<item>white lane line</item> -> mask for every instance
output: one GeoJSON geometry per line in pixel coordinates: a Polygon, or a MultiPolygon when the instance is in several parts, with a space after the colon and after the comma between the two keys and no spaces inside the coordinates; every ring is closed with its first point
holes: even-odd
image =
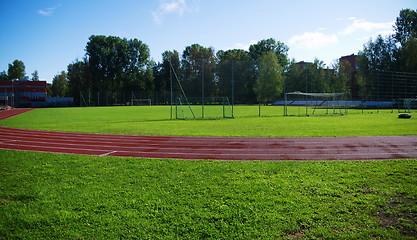
{"type": "Polygon", "coordinates": [[[107,156],[117,152],[118,151],[112,151],[110,152],[109,152],[99,155],[100,156],[107,156]]]}

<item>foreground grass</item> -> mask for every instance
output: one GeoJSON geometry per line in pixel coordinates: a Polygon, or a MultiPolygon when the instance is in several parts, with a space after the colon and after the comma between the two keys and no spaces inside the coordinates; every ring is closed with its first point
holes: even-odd
{"type": "MultiPolygon", "coordinates": [[[[376,136],[403,135],[417,135],[417,116],[410,119],[397,119],[397,112],[391,113],[391,110],[381,111],[369,111],[365,114],[359,114],[361,110],[349,110],[349,114],[344,116],[304,117],[282,117],[283,107],[262,107],[262,117],[258,117],[258,106],[235,106],[235,119],[199,120],[170,120],[170,106],[158,106],[144,107],[118,107],[36,109],[12,118],[0,121],[0,126],[4,126],[31,129],[74,132],[102,133],[115,134],[158,135],[189,136],[231,136],[254,137],[303,137],[376,136]]],[[[292,113],[297,114],[299,108],[291,108],[292,113]]],[[[206,106],[206,112],[210,112],[210,106],[206,106]]]]}
{"type": "Polygon", "coordinates": [[[108,239],[125,238],[150,239],[262,239],[320,238],[325,239],[415,239],[417,231],[417,193],[416,189],[417,160],[404,160],[353,162],[256,162],[187,161],[66,155],[0,150],[0,236],[5,239],[108,239]]]}

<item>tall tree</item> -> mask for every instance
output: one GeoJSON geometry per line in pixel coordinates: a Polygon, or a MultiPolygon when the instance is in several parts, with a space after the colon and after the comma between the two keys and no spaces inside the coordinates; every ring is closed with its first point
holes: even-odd
{"type": "Polygon", "coordinates": [[[8,76],[9,80],[15,79],[24,78],[26,73],[25,72],[25,66],[23,62],[19,60],[14,60],[13,63],[8,65],[8,76]]]}
{"type": "Polygon", "coordinates": [[[0,81],[4,81],[8,80],[8,77],[6,72],[5,71],[1,71],[3,72],[0,72],[0,81]]]}
{"type": "Polygon", "coordinates": [[[182,76],[183,86],[187,95],[194,97],[202,96],[202,91],[204,87],[204,89],[204,96],[215,96],[217,88],[216,87],[215,74],[216,61],[213,48],[207,48],[202,46],[198,44],[194,44],[190,46],[187,46],[183,52],[182,57],[181,65],[182,69],[182,76]],[[202,85],[204,81],[204,86],[202,85]]]}
{"type": "Polygon", "coordinates": [[[279,97],[282,92],[283,88],[283,83],[282,68],[278,61],[278,59],[274,52],[270,51],[262,54],[259,60],[259,74],[256,80],[256,83],[254,89],[259,103],[267,103],[271,102],[275,100],[279,97]]]}
{"type": "Polygon", "coordinates": [[[398,56],[398,60],[399,70],[401,71],[413,73],[417,73],[417,38],[411,38],[405,43],[404,43],[399,51],[398,56]]]}
{"type": "Polygon", "coordinates": [[[253,69],[254,62],[247,51],[239,49],[232,49],[234,50],[222,51],[217,51],[217,57],[218,61],[217,68],[218,85],[219,91],[219,95],[224,96],[228,96],[231,101],[232,95],[232,87],[233,89],[233,97],[234,103],[256,103],[256,96],[254,90],[254,86],[255,80],[253,69]],[[231,84],[233,79],[233,85],[231,84]]]}
{"type": "Polygon", "coordinates": [[[306,85],[305,82],[305,70],[300,67],[300,66],[296,64],[295,60],[293,59],[290,63],[288,67],[287,71],[284,72],[285,80],[284,88],[285,92],[305,91],[304,90],[306,85]]]}
{"type": "Polygon", "coordinates": [[[35,70],[32,74],[32,81],[39,81],[39,75],[37,70],[35,70]]]}
{"type": "Polygon", "coordinates": [[[408,9],[404,9],[400,11],[399,17],[397,17],[394,27],[395,33],[394,38],[403,45],[407,42],[412,38],[417,38],[417,12],[414,10],[408,9]]]}
{"type": "Polygon", "coordinates": [[[263,54],[271,51],[277,56],[278,62],[281,66],[281,67],[285,68],[288,64],[289,62],[288,57],[288,53],[287,55],[289,48],[285,44],[272,38],[261,40],[258,43],[254,44],[249,47],[249,51],[252,58],[256,61],[260,60],[259,59],[263,54]]]}
{"type": "Polygon", "coordinates": [[[52,96],[55,97],[63,97],[67,96],[68,92],[68,80],[67,75],[63,70],[59,75],[55,75],[53,79],[51,90],[52,90],[52,96]]]}
{"type": "Polygon", "coordinates": [[[93,90],[106,91],[136,90],[153,89],[153,75],[151,67],[152,63],[150,60],[150,52],[148,46],[142,42],[136,39],[127,40],[112,36],[93,36],[90,37],[86,47],[86,53],[92,79],[92,86],[93,90]]]}
{"type": "Polygon", "coordinates": [[[393,38],[388,36],[385,40],[380,34],[374,41],[370,40],[367,44],[364,45],[364,50],[360,51],[358,55],[359,65],[362,70],[383,70],[388,71],[393,70],[394,65],[392,64],[395,62],[396,58],[397,47],[393,38]]]}
{"type": "Polygon", "coordinates": [[[162,55],[162,62],[158,64],[154,67],[155,85],[155,90],[158,91],[170,91],[170,77],[172,77],[174,82],[173,86],[177,86],[174,74],[179,74],[180,72],[180,66],[179,53],[175,50],[172,51],[165,51],[162,55]],[[171,72],[173,70],[175,73],[171,72]],[[172,65],[172,69],[171,68],[172,65]]]}
{"type": "Polygon", "coordinates": [[[69,91],[69,95],[74,97],[74,101],[76,105],[80,105],[80,93],[83,92],[87,92],[92,90],[91,75],[89,71],[90,70],[87,59],[85,59],[82,61],[76,60],[76,61],[72,63],[67,66],[68,83],[69,91]]]}
{"type": "Polygon", "coordinates": [[[398,51],[396,67],[398,71],[402,71],[406,72],[417,73],[417,24],[417,12],[413,10],[409,9],[403,9],[400,13],[396,20],[394,28],[395,32],[394,37],[400,44],[398,51]]]}
{"type": "Polygon", "coordinates": [[[349,62],[347,61],[342,61],[338,60],[337,62],[333,64],[334,74],[334,75],[330,77],[330,92],[337,93],[345,93],[350,94],[351,92],[351,88],[355,88],[357,86],[352,86],[357,83],[351,82],[352,79],[356,78],[354,71],[355,66],[351,66],[349,62]]]}
{"type": "Polygon", "coordinates": [[[360,89],[359,93],[362,99],[379,99],[376,97],[378,92],[390,91],[391,86],[379,85],[375,73],[381,71],[394,71],[398,69],[396,67],[398,52],[397,46],[392,36],[390,36],[384,39],[380,34],[375,41],[370,40],[367,44],[364,45],[364,49],[358,53],[357,62],[359,68],[358,75],[358,82],[360,89]]]}
{"type": "Polygon", "coordinates": [[[321,92],[328,92],[330,91],[328,82],[326,82],[326,78],[324,70],[324,62],[316,58],[312,64],[308,64],[306,74],[307,74],[306,79],[307,79],[306,88],[306,92],[320,93],[321,92]]]}

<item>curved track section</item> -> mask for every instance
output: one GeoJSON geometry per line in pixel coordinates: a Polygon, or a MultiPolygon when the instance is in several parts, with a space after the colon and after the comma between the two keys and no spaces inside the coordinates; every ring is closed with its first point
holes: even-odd
{"type": "Polygon", "coordinates": [[[1,120],[15,116],[28,111],[33,110],[30,108],[21,108],[23,109],[18,109],[6,110],[0,111],[0,120],[1,120]]]}
{"type": "Polygon", "coordinates": [[[93,155],[100,156],[115,156],[153,158],[194,159],[233,160],[266,160],[270,161],[283,160],[360,160],[383,159],[405,159],[412,158],[417,159],[417,136],[354,137],[332,137],[272,138],[218,137],[182,137],[95,134],[59,132],[28,130],[0,127],[0,148],[30,151],[93,155]]]}

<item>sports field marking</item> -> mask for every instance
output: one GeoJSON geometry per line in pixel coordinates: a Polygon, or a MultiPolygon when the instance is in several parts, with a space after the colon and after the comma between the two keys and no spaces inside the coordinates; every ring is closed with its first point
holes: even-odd
{"type": "Polygon", "coordinates": [[[100,156],[108,156],[117,152],[118,151],[110,151],[110,152],[99,155],[100,156]]]}

